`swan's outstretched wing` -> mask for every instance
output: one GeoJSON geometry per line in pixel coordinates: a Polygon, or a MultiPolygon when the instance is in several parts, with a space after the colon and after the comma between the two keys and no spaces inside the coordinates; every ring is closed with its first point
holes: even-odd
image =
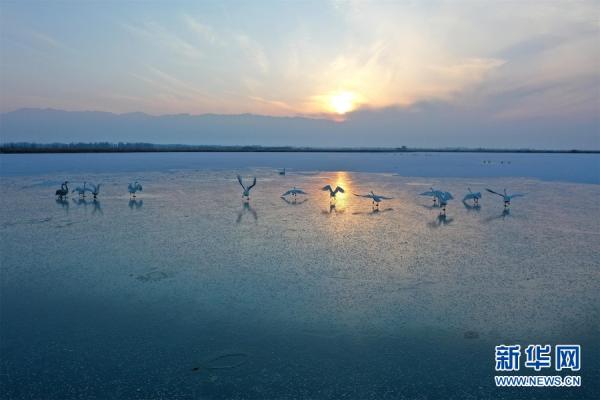
{"type": "Polygon", "coordinates": [[[296,189],[296,193],[299,194],[308,194],[305,192],[301,189],[296,189]]]}
{"type": "Polygon", "coordinates": [[[142,185],[138,183],[137,186],[137,190],[142,191],[143,191],[142,185]]]}
{"type": "Polygon", "coordinates": [[[241,176],[239,175],[237,175],[237,179],[239,183],[242,187],[245,191],[246,189],[246,188],[243,183],[242,180],[241,176]]]}
{"type": "Polygon", "coordinates": [[[256,177],[254,177],[253,179],[253,183],[246,189],[249,191],[256,185],[256,177]]]}
{"type": "Polygon", "coordinates": [[[338,185],[334,191],[334,194],[338,192],[345,193],[344,189],[341,187],[339,186],[338,185]]]}
{"type": "Polygon", "coordinates": [[[330,185],[327,185],[325,186],[320,190],[325,191],[330,191],[328,192],[333,193],[333,191],[330,185]]]}
{"type": "Polygon", "coordinates": [[[511,198],[510,199],[518,197],[524,197],[525,195],[526,194],[517,193],[515,194],[513,194],[507,197],[511,198]]]}
{"type": "Polygon", "coordinates": [[[495,194],[499,196],[504,197],[504,194],[499,193],[492,190],[488,188],[486,188],[486,191],[491,192],[489,193],[495,194]]]}
{"type": "Polygon", "coordinates": [[[463,201],[471,199],[478,199],[482,197],[480,192],[473,192],[466,194],[463,199],[463,201]]]}
{"type": "Polygon", "coordinates": [[[450,192],[443,192],[443,194],[446,200],[450,200],[454,199],[454,198],[450,192]]]}
{"type": "Polygon", "coordinates": [[[436,192],[434,191],[427,191],[419,194],[422,196],[435,196],[436,194],[436,192]]]}
{"type": "Polygon", "coordinates": [[[377,196],[381,199],[388,200],[392,199],[394,198],[383,196],[377,196]]]}
{"type": "Polygon", "coordinates": [[[354,195],[358,197],[370,198],[374,197],[370,194],[363,195],[359,194],[353,193],[354,195]]]}
{"type": "Polygon", "coordinates": [[[282,197],[289,195],[293,193],[293,190],[289,190],[287,191],[283,194],[282,194],[281,198],[282,197]]]}

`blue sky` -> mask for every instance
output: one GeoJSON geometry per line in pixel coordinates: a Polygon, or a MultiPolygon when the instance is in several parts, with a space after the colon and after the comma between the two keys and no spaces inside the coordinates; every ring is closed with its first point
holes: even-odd
{"type": "Polygon", "coordinates": [[[1,2],[0,7],[0,112],[30,107],[106,111],[121,113],[140,111],[155,115],[183,113],[254,114],[277,116],[304,116],[349,121],[370,112],[377,115],[431,113],[431,118],[451,115],[456,124],[468,127],[470,119],[485,120],[485,126],[517,126],[525,131],[528,124],[572,123],[588,127],[577,133],[549,132],[549,136],[568,135],[563,140],[578,145],[598,143],[598,113],[600,106],[599,2],[552,1],[478,2],[473,1],[357,2],[63,2],[1,2]]]}

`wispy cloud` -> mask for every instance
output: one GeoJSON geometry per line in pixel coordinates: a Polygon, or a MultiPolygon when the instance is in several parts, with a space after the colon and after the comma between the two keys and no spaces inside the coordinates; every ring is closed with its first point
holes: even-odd
{"type": "Polygon", "coordinates": [[[196,61],[201,60],[204,54],[198,47],[166,29],[157,23],[151,22],[146,23],[138,24],[123,23],[122,27],[131,33],[137,36],[147,40],[149,44],[159,46],[179,56],[189,60],[196,61]]]}
{"type": "Polygon", "coordinates": [[[199,20],[187,14],[183,14],[183,19],[187,27],[196,34],[200,38],[205,41],[213,45],[224,45],[225,41],[218,35],[212,27],[199,21],[199,20]]]}

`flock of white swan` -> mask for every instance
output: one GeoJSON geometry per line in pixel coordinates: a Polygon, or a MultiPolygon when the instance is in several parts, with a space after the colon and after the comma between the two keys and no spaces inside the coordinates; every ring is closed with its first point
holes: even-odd
{"type": "MultiPolygon", "coordinates": [[[[448,201],[454,199],[453,195],[447,191],[430,188],[430,190],[419,194],[419,195],[432,197],[434,206],[439,206],[441,210],[445,213],[448,201]]],[[[376,194],[372,191],[366,194],[359,194],[353,193],[355,196],[370,199],[374,208],[378,208],[381,201],[394,199],[392,197],[376,194]]],[[[512,194],[507,194],[506,188],[502,193],[486,188],[486,191],[499,196],[503,198],[505,209],[509,207],[513,198],[525,196],[525,194],[518,193],[512,194]]],[[[463,198],[463,203],[472,202],[472,207],[479,207],[479,201],[482,197],[482,192],[473,192],[468,187],[468,192],[463,198]]],[[[250,191],[256,184],[256,177],[253,177],[252,184],[248,185],[244,184],[242,177],[238,174],[237,178],[239,183],[243,188],[242,197],[249,202],[250,191]]],[[[340,186],[336,186],[334,190],[331,185],[326,185],[320,190],[329,192],[331,202],[335,201],[337,193],[345,193],[344,189],[340,186]]],[[[307,193],[301,189],[294,186],[294,187],[283,193],[281,197],[292,196],[295,200],[298,195],[307,195],[307,193]]],[[[285,169],[279,172],[280,175],[285,175],[285,169]]]]}
{"type": "MultiPolygon", "coordinates": [[[[429,190],[419,194],[422,196],[427,196],[432,198],[434,206],[438,207],[445,213],[449,201],[454,199],[453,195],[447,191],[435,189],[433,187],[429,190]]],[[[100,192],[100,188],[101,184],[95,184],[84,181],[82,186],[78,186],[70,192],[76,193],[81,197],[85,197],[88,191],[96,199],[100,192]]],[[[373,207],[378,210],[379,204],[385,200],[390,200],[394,198],[371,192],[364,194],[359,194],[353,193],[355,196],[370,199],[373,207]]],[[[237,179],[242,189],[242,197],[247,203],[250,199],[250,191],[256,186],[257,180],[254,176],[251,184],[245,184],[241,176],[237,174],[237,179]]],[[[506,190],[499,192],[486,188],[489,193],[502,197],[505,209],[509,207],[512,199],[526,195],[520,193],[508,194],[506,190]]],[[[479,207],[479,201],[482,197],[482,192],[474,192],[468,187],[468,192],[463,198],[463,203],[468,204],[470,201],[472,207],[479,207]]],[[[321,190],[329,193],[330,197],[330,202],[335,202],[337,193],[345,193],[344,189],[338,185],[334,188],[330,185],[326,185],[321,190]]],[[[289,195],[295,200],[298,195],[307,195],[307,193],[301,189],[294,186],[280,196],[285,199],[289,195]]],[[[142,191],[142,185],[137,181],[128,184],[127,190],[131,197],[136,197],[136,193],[142,191]]],[[[69,194],[68,181],[61,183],[61,188],[56,191],[56,196],[62,199],[69,194]]],[[[285,175],[285,169],[279,171],[279,175],[285,175]]]]}
{"type": "MultiPolygon", "coordinates": [[[[79,186],[72,190],[71,193],[77,193],[81,197],[85,197],[87,192],[90,192],[96,200],[100,192],[101,183],[95,184],[84,181],[82,186],[79,186]]],[[[136,197],[136,193],[143,190],[142,186],[136,181],[128,184],[128,191],[131,197],[136,197]]],[[[64,181],[61,185],[60,189],[56,190],[55,195],[61,199],[69,194],[68,181],[64,181]]]]}

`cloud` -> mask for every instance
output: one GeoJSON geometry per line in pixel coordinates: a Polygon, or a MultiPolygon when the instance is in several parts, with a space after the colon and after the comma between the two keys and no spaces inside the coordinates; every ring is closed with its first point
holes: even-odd
{"type": "Polygon", "coordinates": [[[211,26],[202,23],[188,14],[184,14],[183,19],[187,27],[192,31],[197,34],[198,37],[207,42],[213,45],[217,45],[221,46],[225,44],[221,37],[217,34],[211,26]]]}
{"type": "Polygon", "coordinates": [[[196,46],[164,28],[160,25],[152,22],[148,22],[138,25],[126,23],[121,24],[124,29],[139,37],[147,40],[149,44],[156,45],[161,47],[187,60],[196,61],[202,60],[204,56],[203,52],[196,46]]]}
{"type": "Polygon", "coordinates": [[[269,61],[262,47],[259,43],[248,36],[244,34],[234,34],[234,39],[247,59],[249,60],[254,67],[258,69],[261,73],[265,74],[269,72],[269,61]]]}

